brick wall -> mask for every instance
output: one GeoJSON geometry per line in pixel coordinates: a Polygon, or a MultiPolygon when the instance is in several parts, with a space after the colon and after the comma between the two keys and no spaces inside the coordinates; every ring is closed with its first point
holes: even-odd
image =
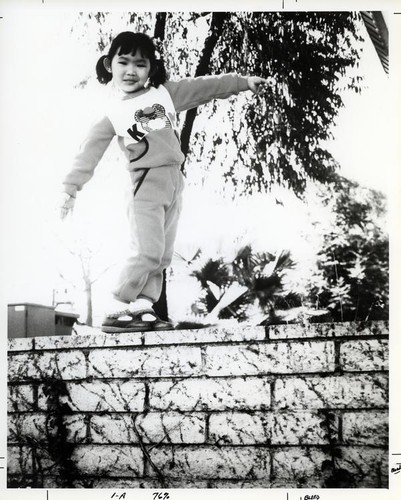
{"type": "Polygon", "coordinates": [[[9,340],[8,455],[8,487],[185,488],[357,487],[362,488],[384,488],[388,486],[388,325],[383,322],[308,325],[283,325],[266,328],[260,327],[211,328],[202,330],[40,338],[9,340]]]}

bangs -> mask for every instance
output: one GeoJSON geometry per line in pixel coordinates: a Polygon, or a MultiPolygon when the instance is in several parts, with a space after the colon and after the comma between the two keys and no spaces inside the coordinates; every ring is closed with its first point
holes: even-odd
{"type": "Polygon", "coordinates": [[[138,53],[143,58],[151,59],[150,54],[140,46],[135,46],[127,44],[124,45],[119,47],[118,52],[117,50],[117,55],[121,56],[122,55],[130,55],[134,56],[138,53]]]}
{"type": "Polygon", "coordinates": [[[123,55],[129,54],[135,56],[138,51],[141,56],[150,60],[155,60],[155,49],[152,40],[146,35],[138,33],[125,32],[117,36],[113,43],[114,47],[111,48],[110,52],[114,52],[114,54],[123,55]]]}

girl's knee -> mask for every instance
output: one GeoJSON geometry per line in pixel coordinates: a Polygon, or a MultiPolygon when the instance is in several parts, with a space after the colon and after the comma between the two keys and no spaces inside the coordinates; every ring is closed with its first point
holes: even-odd
{"type": "Polygon", "coordinates": [[[143,267],[150,271],[153,271],[158,269],[162,266],[163,260],[163,255],[158,254],[154,253],[155,254],[142,255],[141,257],[141,261],[143,265],[143,267]]]}

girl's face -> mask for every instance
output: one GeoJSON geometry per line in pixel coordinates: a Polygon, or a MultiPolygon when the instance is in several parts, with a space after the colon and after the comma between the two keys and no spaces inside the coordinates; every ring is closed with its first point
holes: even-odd
{"type": "Polygon", "coordinates": [[[138,49],[135,55],[129,54],[120,54],[116,53],[111,62],[106,58],[105,63],[106,69],[112,73],[113,82],[122,90],[126,93],[133,93],[143,89],[148,79],[151,67],[149,59],[143,56],[138,49]]]}

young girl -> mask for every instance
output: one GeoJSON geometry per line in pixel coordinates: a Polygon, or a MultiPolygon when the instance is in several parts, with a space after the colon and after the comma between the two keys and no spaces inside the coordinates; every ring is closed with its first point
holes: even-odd
{"type": "Polygon", "coordinates": [[[215,98],[223,99],[243,91],[250,90],[257,94],[258,88],[267,81],[258,77],[243,77],[233,74],[182,79],[176,82],[168,81],[162,60],[156,58],[155,46],[148,36],[142,33],[122,32],[114,39],[107,55],[100,58],[96,67],[98,79],[103,85],[111,82],[115,94],[105,106],[104,116],[93,125],[74,160],[72,168],[64,180],[64,191],[61,204],[61,218],[65,217],[73,208],[77,193],[92,176],[97,165],[113,137],[117,136],[119,145],[127,157],[128,168],[132,182],[132,194],[128,209],[131,238],[131,253],[113,291],[114,298],[102,324],[102,331],[110,333],[172,329],[172,323],[161,321],[151,308],[161,294],[163,270],[170,265],[182,201],[183,177],[180,168],[184,160],[176,124],[176,114],[208,102],[215,98]]]}

